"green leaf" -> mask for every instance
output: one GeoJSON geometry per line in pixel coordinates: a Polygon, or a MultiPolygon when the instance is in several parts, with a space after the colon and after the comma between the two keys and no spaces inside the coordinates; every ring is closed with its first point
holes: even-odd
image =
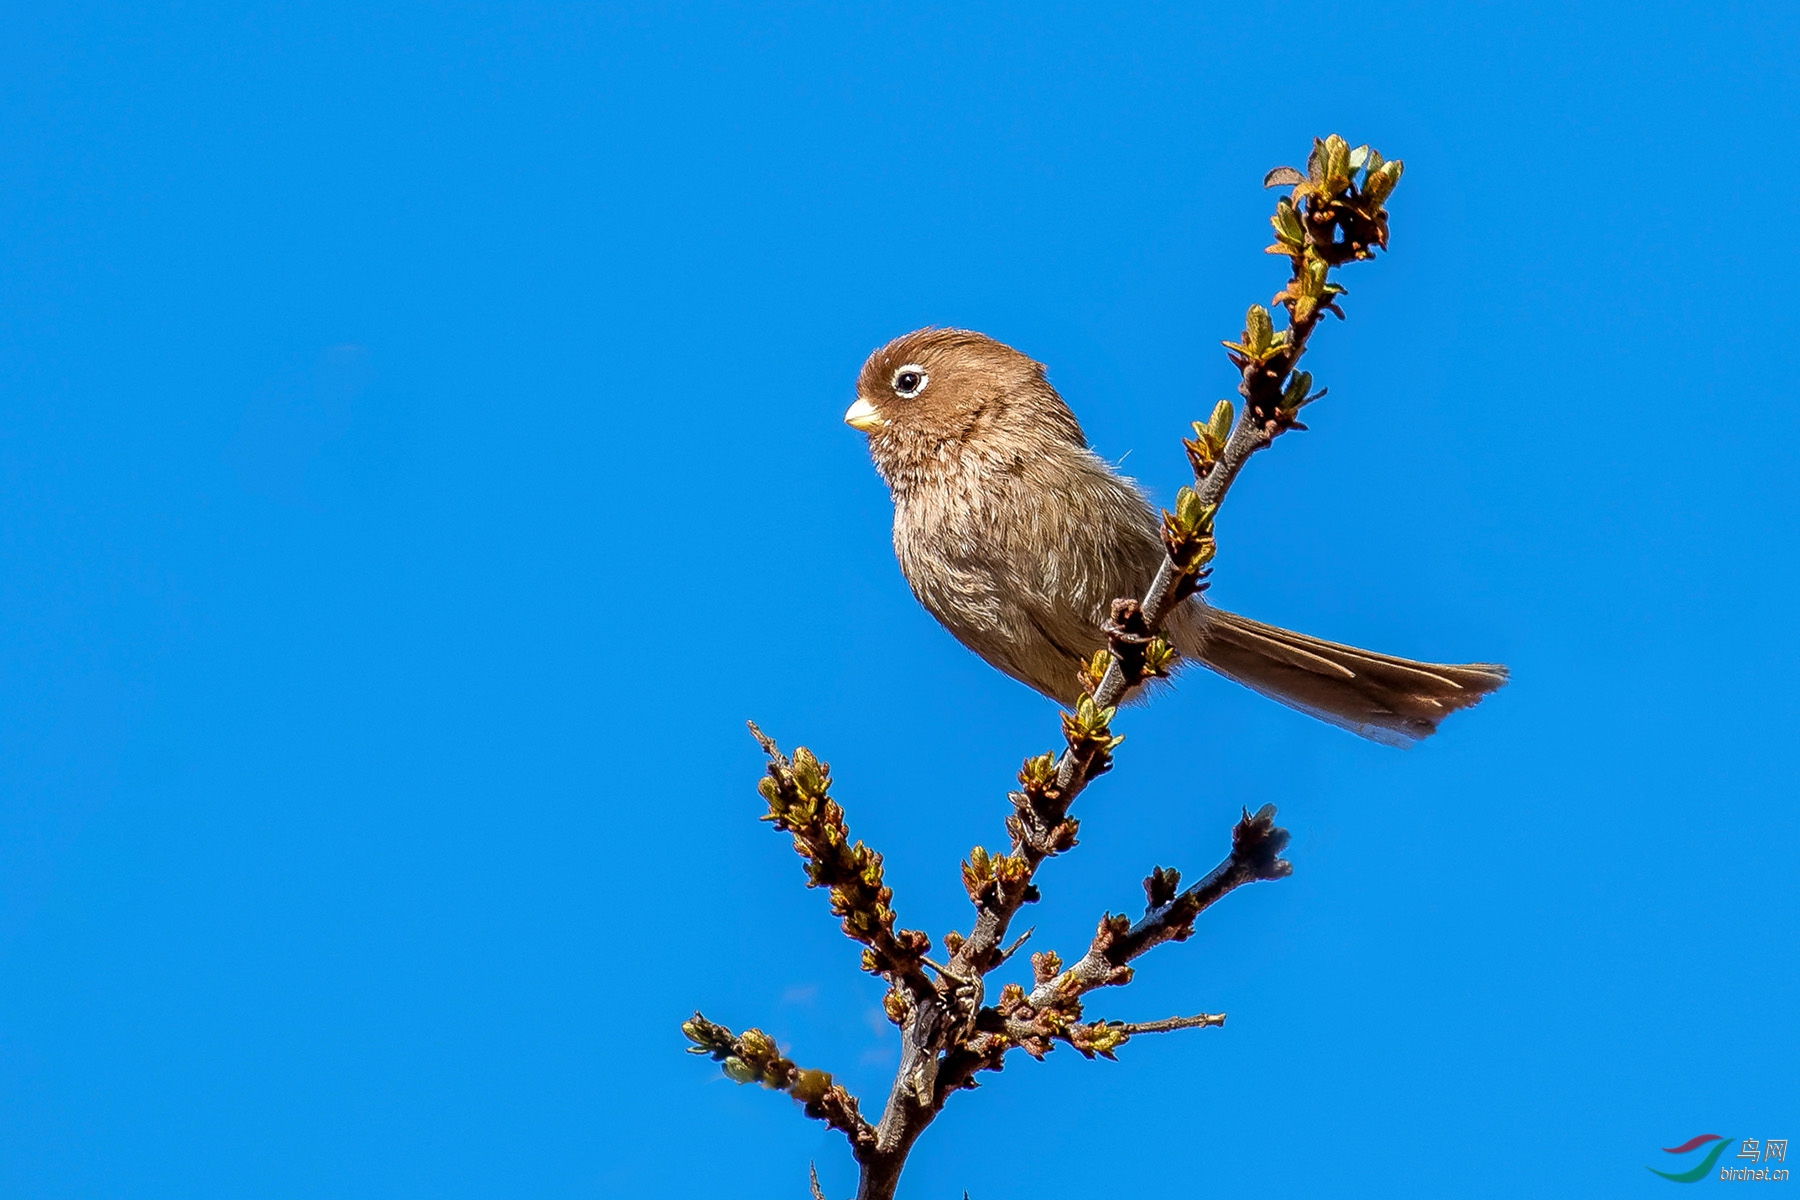
{"type": "Polygon", "coordinates": [[[1191,488],[1184,486],[1178,490],[1176,501],[1176,517],[1179,524],[1188,530],[1193,528],[1200,512],[1201,506],[1197,493],[1191,488]]]}
{"type": "Polygon", "coordinates": [[[1303,226],[1294,205],[1286,196],[1278,202],[1276,212],[1270,219],[1277,237],[1281,242],[1297,246],[1304,245],[1306,239],[1303,226]]]}
{"type": "Polygon", "coordinates": [[[1302,407],[1308,400],[1313,378],[1309,372],[1297,371],[1291,377],[1286,387],[1279,408],[1292,413],[1302,407]]]}
{"type": "Polygon", "coordinates": [[[1403,172],[1402,160],[1390,160],[1369,175],[1364,188],[1364,195],[1367,202],[1375,206],[1382,204],[1394,190],[1403,172]]]}
{"type": "Polygon", "coordinates": [[[1116,713],[1116,708],[1099,706],[1091,697],[1084,695],[1078,701],[1076,714],[1077,722],[1084,732],[1095,733],[1105,730],[1116,713]]]}
{"type": "Polygon", "coordinates": [[[1340,135],[1331,134],[1324,143],[1324,168],[1325,180],[1334,192],[1341,186],[1348,186],[1350,171],[1349,159],[1350,149],[1346,141],[1340,135]]]}
{"type": "Polygon", "coordinates": [[[1162,637],[1154,637],[1145,648],[1144,661],[1145,667],[1152,675],[1165,676],[1180,655],[1162,637]]]}
{"type": "Polygon", "coordinates": [[[1268,311],[1260,305],[1252,304],[1246,313],[1244,345],[1249,349],[1251,357],[1261,358],[1270,349],[1273,339],[1273,327],[1268,311]]]}
{"type": "Polygon", "coordinates": [[[1216,405],[1207,424],[1207,432],[1220,447],[1224,447],[1229,438],[1235,414],[1234,407],[1231,401],[1222,398],[1216,405]]]}
{"type": "Polygon", "coordinates": [[[1210,530],[1215,506],[1203,504],[1194,489],[1184,486],[1177,492],[1175,519],[1182,531],[1192,533],[1204,533],[1210,530]]]}
{"type": "Polygon", "coordinates": [[[808,795],[816,795],[824,791],[826,786],[821,765],[806,747],[798,747],[795,752],[792,762],[794,780],[801,792],[808,795]]]}

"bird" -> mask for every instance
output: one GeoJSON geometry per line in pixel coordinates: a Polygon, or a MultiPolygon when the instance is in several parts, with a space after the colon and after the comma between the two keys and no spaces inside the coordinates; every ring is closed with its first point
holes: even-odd
{"type": "MultiPolygon", "coordinates": [[[[1102,627],[1116,598],[1142,596],[1165,556],[1157,514],[1141,490],[1091,449],[1075,415],[1049,381],[1043,364],[984,334],[955,328],[926,328],[906,334],[876,349],[862,366],[845,423],[867,436],[868,450],[893,500],[893,546],[903,574],[916,598],[959,642],[994,667],[1051,699],[1073,708],[1083,693],[1079,670],[1108,642],[1102,627]]],[[[1380,743],[1406,747],[1433,733],[1447,714],[1473,705],[1507,682],[1507,667],[1493,663],[1431,664],[1359,649],[1240,617],[1194,595],[1170,612],[1162,632],[1180,656],[1301,712],[1380,743]]]]}

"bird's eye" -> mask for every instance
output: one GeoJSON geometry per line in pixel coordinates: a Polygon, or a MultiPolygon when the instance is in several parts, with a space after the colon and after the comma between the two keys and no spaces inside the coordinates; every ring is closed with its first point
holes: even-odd
{"type": "Polygon", "coordinates": [[[909,399],[915,397],[923,390],[928,382],[928,376],[920,366],[909,364],[901,367],[896,371],[892,381],[893,390],[899,397],[909,399]]]}

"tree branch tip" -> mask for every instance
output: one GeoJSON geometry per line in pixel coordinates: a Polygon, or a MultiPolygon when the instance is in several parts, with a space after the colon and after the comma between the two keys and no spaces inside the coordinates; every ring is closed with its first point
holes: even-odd
{"type": "Polygon", "coordinates": [[[826,1200],[824,1193],[821,1186],[816,1168],[816,1163],[809,1162],[809,1176],[811,1200],[826,1200]]]}
{"type": "Polygon", "coordinates": [[[1106,1022],[1108,1026],[1116,1029],[1128,1036],[1163,1033],[1195,1028],[1222,1027],[1226,1022],[1227,1014],[1198,1013],[1192,1016],[1178,1016],[1150,1022],[1106,1022]]]}
{"type": "Polygon", "coordinates": [[[762,731],[754,720],[747,720],[746,724],[751,734],[767,757],[784,766],[788,765],[788,761],[781,752],[776,742],[762,731]]]}
{"type": "Polygon", "coordinates": [[[994,965],[996,968],[1010,959],[1035,933],[1035,925],[1020,935],[1007,947],[1001,953],[994,965]]]}
{"type": "Polygon", "coordinates": [[[1292,874],[1292,864],[1279,856],[1292,840],[1289,831],[1275,824],[1276,810],[1274,804],[1265,804],[1253,817],[1246,808],[1233,830],[1232,858],[1251,872],[1253,879],[1266,880],[1284,878],[1292,874]]]}

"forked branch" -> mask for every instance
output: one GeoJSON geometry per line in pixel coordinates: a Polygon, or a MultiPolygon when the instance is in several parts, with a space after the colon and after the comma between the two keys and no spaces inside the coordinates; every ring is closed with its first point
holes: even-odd
{"type": "MultiPolygon", "coordinates": [[[[1035,876],[1043,862],[1074,847],[1080,827],[1069,809],[1089,783],[1109,770],[1121,738],[1111,731],[1118,705],[1144,684],[1170,673],[1178,657],[1159,631],[1175,607],[1204,588],[1216,547],[1213,518],[1246,462],[1287,430],[1302,429],[1300,410],[1324,394],[1297,365],[1325,313],[1343,316],[1333,270],[1387,247],[1386,201],[1400,177],[1402,164],[1334,136],[1315,141],[1305,172],[1283,167],[1269,173],[1264,186],[1288,186],[1271,219],[1276,242],[1267,249],[1289,259],[1290,278],[1270,303],[1284,310],[1287,327],[1276,331],[1268,307],[1251,305],[1237,340],[1223,343],[1238,374],[1239,406],[1222,399],[1184,442],[1195,477],[1161,518],[1165,557],[1145,596],[1115,600],[1104,627],[1109,643],[1083,670],[1084,696],[1062,719],[1062,748],[1024,760],[1006,824],[1010,844],[1004,854],[977,847],[962,865],[962,881],[976,912],[968,935],[945,935],[946,962],[934,962],[926,934],[897,927],[880,855],[850,837],[843,810],[830,796],[830,769],[803,747],[789,759],[754,724],[750,728],[770,760],[760,789],[775,827],[789,834],[806,867],[808,886],[824,888],[847,936],[862,944],[862,967],[889,985],[883,1006],[901,1032],[901,1060],[879,1123],[872,1126],[829,1073],[796,1067],[759,1029],[736,1034],[697,1015],[683,1027],[696,1052],[718,1060],[729,1077],[786,1091],[813,1116],[844,1133],[861,1168],[858,1200],[891,1200],[911,1147],[956,1091],[974,1087],[980,1071],[1000,1069],[1013,1048],[1040,1058],[1060,1042],[1088,1057],[1109,1058],[1133,1036],[1223,1025],[1225,1015],[1205,1013],[1137,1023],[1086,1019],[1082,1007],[1089,992],[1130,982],[1135,960],[1157,945],[1188,938],[1200,913],[1241,885],[1287,876],[1292,866],[1280,856],[1289,839],[1269,805],[1235,824],[1229,856],[1199,881],[1182,890],[1179,871],[1157,867],[1144,882],[1147,905],[1140,919],[1106,913],[1085,953],[1068,967],[1050,950],[1031,955],[1032,983],[1006,983],[990,1002],[986,977],[1010,959],[1025,937],[1003,947],[1018,909],[1040,898],[1035,876]]],[[[824,1200],[814,1172],[811,1193],[824,1200]]]]}

